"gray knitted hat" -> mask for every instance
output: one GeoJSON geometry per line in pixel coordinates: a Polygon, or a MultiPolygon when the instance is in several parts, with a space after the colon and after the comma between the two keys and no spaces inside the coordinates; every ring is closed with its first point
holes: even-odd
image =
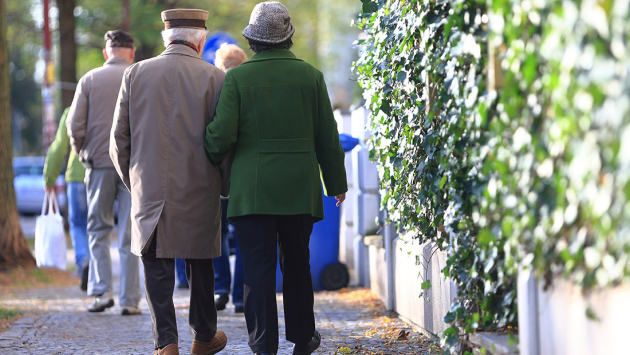
{"type": "Polygon", "coordinates": [[[258,42],[272,44],[277,44],[285,41],[291,37],[295,30],[290,20],[289,12],[283,4],[273,1],[258,3],[253,9],[248,26],[243,30],[242,35],[246,38],[258,42]]]}

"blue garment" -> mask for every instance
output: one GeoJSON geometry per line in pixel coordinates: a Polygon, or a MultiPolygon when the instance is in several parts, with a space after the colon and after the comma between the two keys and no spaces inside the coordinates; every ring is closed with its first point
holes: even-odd
{"type": "Polygon", "coordinates": [[[188,281],[186,275],[186,268],[185,259],[181,259],[177,258],[176,260],[175,258],[175,265],[177,278],[180,285],[188,285],[188,281]]]}
{"type": "MultiPolygon", "coordinates": [[[[222,252],[221,256],[213,259],[215,271],[215,294],[229,294],[231,289],[231,284],[232,278],[229,261],[229,250],[230,224],[232,223],[227,220],[227,212],[228,200],[221,199],[222,215],[222,231],[221,238],[222,252]]],[[[243,294],[244,290],[243,275],[243,265],[238,242],[236,242],[236,255],[234,279],[234,284],[232,290],[232,303],[235,305],[243,305],[243,294]]]]}
{"type": "Polygon", "coordinates": [[[235,235],[234,237],[236,249],[235,255],[236,255],[235,265],[234,282],[232,292],[232,301],[235,306],[244,306],[244,279],[243,272],[244,268],[239,245],[235,235]]]}
{"type": "Polygon", "coordinates": [[[70,182],[67,184],[68,206],[68,218],[70,226],[70,233],[72,242],[75,252],[75,261],[80,271],[83,266],[83,262],[89,260],[90,255],[87,229],[87,220],[88,210],[86,188],[85,184],[80,182],[70,182]]]}

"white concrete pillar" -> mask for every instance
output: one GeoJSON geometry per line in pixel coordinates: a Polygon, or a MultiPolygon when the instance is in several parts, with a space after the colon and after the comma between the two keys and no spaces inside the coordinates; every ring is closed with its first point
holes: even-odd
{"type": "Polygon", "coordinates": [[[369,260],[369,256],[368,247],[364,245],[363,236],[358,235],[354,239],[354,268],[352,284],[365,287],[370,287],[369,260]]]}
{"type": "MultiPolygon", "coordinates": [[[[375,164],[369,160],[369,151],[365,142],[372,136],[368,124],[369,111],[364,107],[360,107],[351,112],[349,124],[350,134],[360,140],[360,147],[353,149],[351,158],[352,168],[352,186],[356,190],[352,200],[353,218],[352,229],[355,235],[353,246],[354,250],[354,268],[355,280],[359,286],[369,287],[370,283],[369,266],[369,255],[362,239],[365,235],[375,234],[379,227],[376,221],[380,208],[380,202],[378,173],[375,164]]],[[[347,122],[342,118],[343,129],[348,129],[347,122]]]]}
{"type": "Polygon", "coordinates": [[[518,273],[517,280],[518,323],[520,355],[540,355],[539,323],[538,314],[538,289],[536,279],[531,270],[523,270],[521,266],[518,273]]]}
{"type": "MultiPolygon", "coordinates": [[[[354,230],[355,204],[356,188],[354,184],[353,161],[353,156],[352,152],[345,152],[345,164],[348,188],[346,200],[341,207],[341,220],[339,246],[339,260],[347,266],[352,278],[354,271],[354,240],[356,233],[354,230]]],[[[348,111],[335,110],[334,113],[339,133],[343,133],[352,135],[352,126],[351,113],[348,111]]]]}
{"type": "Polygon", "coordinates": [[[398,237],[395,226],[391,224],[389,224],[384,227],[384,240],[386,266],[387,282],[387,304],[385,305],[387,309],[392,311],[396,309],[395,298],[396,300],[395,289],[396,260],[395,259],[396,255],[395,244],[398,237]]]}

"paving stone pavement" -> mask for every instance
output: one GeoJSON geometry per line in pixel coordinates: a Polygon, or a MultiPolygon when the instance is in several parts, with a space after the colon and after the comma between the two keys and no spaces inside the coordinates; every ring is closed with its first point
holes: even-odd
{"type": "MultiPolygon", "coordinates": [[[[102,313],[92,314],[85,310],[90,301],[77,287],[65,288],[53,288],[24,291],[2,295],[0,305],[19,308],[29,314],[13,323],[9,329],[0,335],[0,354],[152,354],[151,322],[146,301],[141,301],[142,316],[120,316],[120,309],[116,306],[102,313]]],[[[316,293],[316,303],[315,307],[317,326],[322,335],[322,346],[314,354],[337,354],[340,347],[346,347],[354,354],[427,354],[429,340],[414,332],[403,341],[383,337],[388,331],[401,329],[410,331],[407,325],[394,318],[387,320],[387,328],[379,326],[379,317],[374,315],[372,310],[356,305],[339,297],[336,292],[316,293]]],[[[218,326],[228,335],[228,346],[219,354],[251,354],[247,341],[246,325],[242,314],[235,314],[231,303],[226,310],[219,312],[218,326]]],[[[187,329],[188,303],[188,290],[175,290],[174,301],[177,309],[180,353],[185,354],[189,352],[192,339],[187,329]]],[[[284,329],[281,294],[278,298],[280,321],[280,354],[290,354],[291,344],[284,339],[284,329]]]]}
{"type": "MultiPolygon", "coordinates": [[[[19,309],[26,315],[13,323],[8,330],[0,334],[0,354],[27,354],[31,355],[66,354],[153,354],[153,345],[151,333],[151,321],[146,300],[140,301],[141,315],[131,316],[121,316],[117,305],[101,313],[87,313],[86,308],[92,299],[77,287],[53,287],[4,293],[0,292],[0,306],[19,309]]],[[[322,345],[314,354],[428,354],[430,341],[396,318],[382,317],[382,309],[375,309],[374,302],[368,303],[354,302],[338,292],[322,292],[315,295],[315,310],[317,327],[323,338],[322,345]],[[403,332],[404,339],[398,339],[399,331],[403,332]]],[[[243,314],[235,314],[231,302],[226,310],[218,312],[218,325],[228,335],[228,346],[219,354],[251,354],[247,341],[247,331],[243,314]]],[[[174,290],[174,303],[177,310],[180,354],[189,354],[192,338],[188,331],[188,312],[189,290],[174,290]]],[[[284,339],[284,319],[282,309],[282,296],[278,294],[278,307],[280,322],[280,349],[278,355],[291,354],[291,344],[284,339]]],[[[116,250],[112,248],[111,253],[114,266],[114,295],[118,294],[117,266],[118,260],[116,250]]]]}

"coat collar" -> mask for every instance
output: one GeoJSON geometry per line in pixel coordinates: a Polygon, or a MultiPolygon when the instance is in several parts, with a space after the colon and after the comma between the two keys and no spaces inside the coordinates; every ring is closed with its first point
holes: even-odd
{"type": "Polygon", "coordinates": [[[273,50],[267,50],[257,53],[248,61],[243,64],[254,62],[271,60],[280,59],[285,59],[302,61],[296,57],[290,50],[282,49],[275,49],[273,50]]]}
{"type": "Polygon", "coordinates": [[[196,52],[191,48],[183,44],[171,44],[166,47],[166,49],[159,55],[184,55],[199,59],[201,60],[201,58],[197,52],[196,52]]]}
{"type": "Polygon", "coordinates": [[[105,65],[118,64],[123,64],[130,65],[131,63],[124,58],[122,57],[116,56],[107,60],[104,64],[105,67],[105,65]]]}

